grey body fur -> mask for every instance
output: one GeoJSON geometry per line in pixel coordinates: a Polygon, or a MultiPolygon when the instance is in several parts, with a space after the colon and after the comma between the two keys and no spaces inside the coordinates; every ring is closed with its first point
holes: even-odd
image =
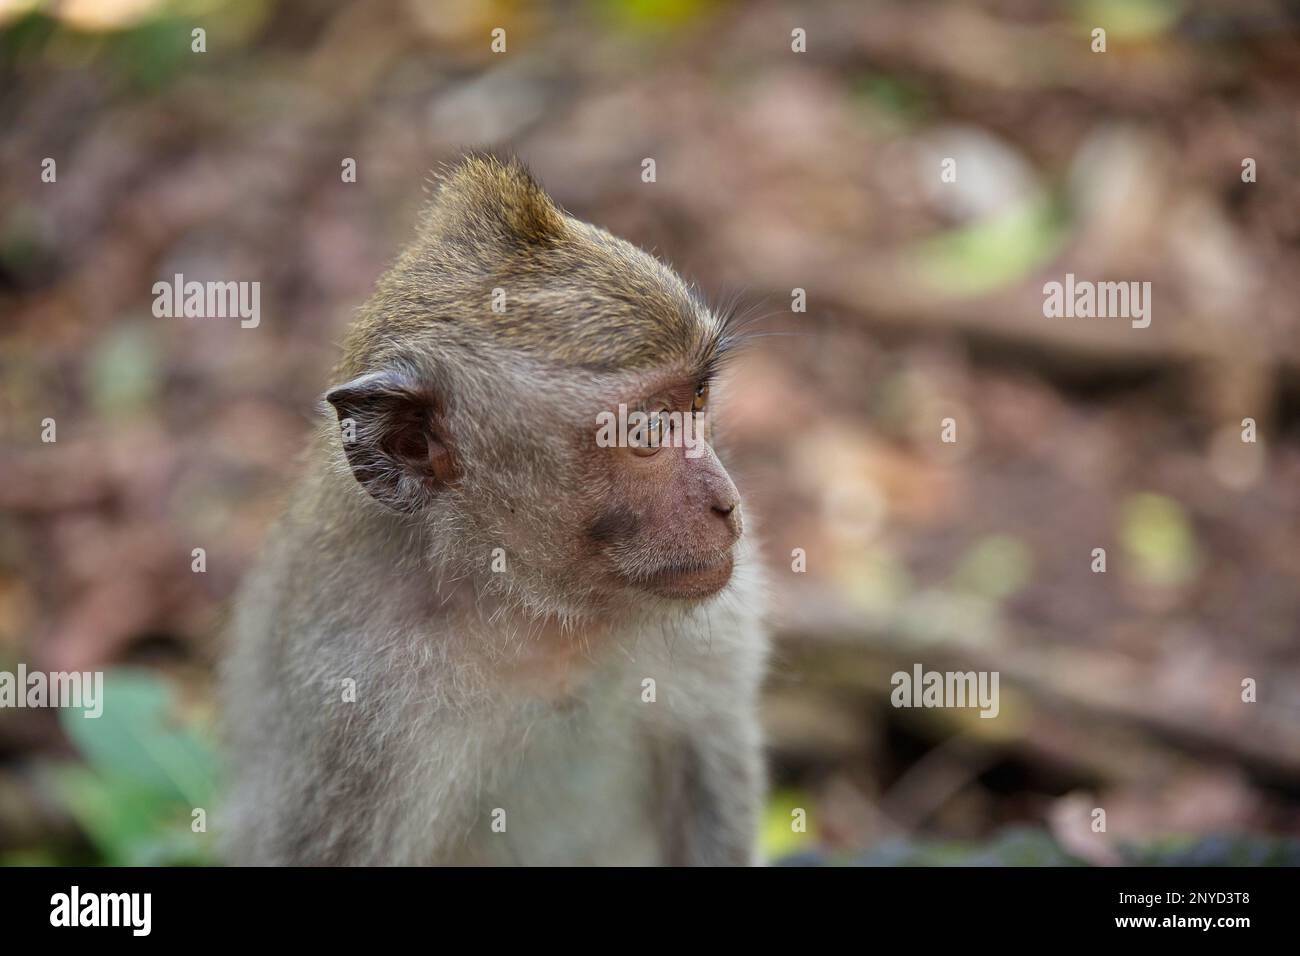
{"type": "Polygon", "coordinates": [[[320,529],[311,514],[290,515],[281,526],[236,615],[236,647],[225,676],[234,749],[245,759],[229,808],[230,860],[252,864],[590,863],[743,863],[751,861],[762,770],[754,708],[763,663],[753,570],[740,564],[731,592],[695,609],[650,611],[580,652],[592,667],[581,687],[560,701],[521,696],[513,684],[495,675],[526,648],[529,623],[496,621],[466,593],[433,611],[423,590],[437,575],[423,568],[421,542],[367,522],[320,529]],[[371,562],[391,559],[400,540],[410,572],[379,577],[357,592],[371,562]],[[345,543],[357,570],[319,561],[345,543]],[[657,701],[642,702],[642,679],[656,679],[657,701]],[[357,701],[344,703],[342,677],[357,682],[357,701]],[[491,813],[506,810],[506,832],[492,832],[491,813]]]}

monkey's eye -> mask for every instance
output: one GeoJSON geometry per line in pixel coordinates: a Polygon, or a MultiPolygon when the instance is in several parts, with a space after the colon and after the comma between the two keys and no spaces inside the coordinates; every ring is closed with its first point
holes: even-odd
{"type": "Polygon", "coordinates": [[[707,405],[709,394],[709,387],[708,383],[701,383],[697,388],[695,392],[692,404],[692,408],[694,412],[702,412],[707,405]]]}
{"type": "Polygon", "coordinates": [[[671,423],[666,408],[662,408],[656,411],[647,413],[644,423],[639,429],[634,429],[629,435],[629,445],[636,454],[643,456],[653,455],[662,447],[671,423]]]}

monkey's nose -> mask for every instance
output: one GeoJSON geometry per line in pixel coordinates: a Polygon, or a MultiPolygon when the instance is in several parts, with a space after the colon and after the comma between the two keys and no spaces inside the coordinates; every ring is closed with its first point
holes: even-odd
{"type": "Polygon", "coordinates": [[[733,499],[713,503],[711,511],[722,519],[733,539],[738,539],[742,533],[743,523],[737,500],[733,499]]]}

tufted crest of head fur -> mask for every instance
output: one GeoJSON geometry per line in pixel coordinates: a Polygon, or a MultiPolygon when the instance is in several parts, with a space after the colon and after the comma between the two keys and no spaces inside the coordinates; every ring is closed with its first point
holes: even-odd
{"type": "Polygon", "coordinates": [[[369,301],[347,339],[340,377],[352,377],[407,357],[393,353],[397,341],[435,355],[480,348],[485,341],[558,367],[608,371],[706,364],[726,339],[724,325],[670,267],[628,243],[562,212],[518,159],[473,153],[440,172],[433,195],[421,214],[417,235],[369,301]]]}

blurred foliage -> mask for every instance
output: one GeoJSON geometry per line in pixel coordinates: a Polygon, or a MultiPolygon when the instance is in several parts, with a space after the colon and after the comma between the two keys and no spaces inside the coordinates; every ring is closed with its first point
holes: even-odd
{"type": "Polygon", "coordinates": [[[920,123],[933,113],[931,97],[925,86],[905,76],[872,72],[859,75],[852,82],[851,89],[859,105],[870,110],[876,120],[886,115],[900,130],[920,123]]]}
{"type": "Polygon", "coordinates": [[[634,31],[656,31],[676,28],[711,13],[722,5],[716,0],[594,0],[593,7],[611,21],[626,29],[634,31]]]}
{"type": "Polygon", "coordinates": [[[1109,37],[1135,41],[1160,37],[1175,25],[1185,5],[1177,0],[1080,0],[1076,5],[1075,20],[1082,26],[1090,29],[1097,24],[1105,24],[1109,37]]]}
{"type": "Polygon", "coordinates": [[[1140,493],[1123,502],[1121,517],[1121,540],[1134,561],[1139,575],[1148,582],[1156,585],[1175,586],[1186,582],[1194,575],[1199,565],[1195,533],[1181,505],[1172,498],[1152,493],[1140,493]]]}
{"type": "Polygon", "coordinates": [[[1125,862],[1133,865],[1154,866],[1300,866],[1300,840],[1259,835],[1228,835],[1224,834],[1199,839],[1190,837],[1162,837],[1145,844],[1126,843],[1120,846],[1125,862]]]}
{"type": "Polygon", "coordinates": [[[964,554],[954,574],[953,582],[957,587],[993,599],[1006,599],[1022,589],[1030,579],[1033,569],[1032,555],[1024,543],[1014,537],[1006,535],[993,535],[981,539],[964,554]]]}
{"type": "Polygon", "coordinates": [[[813,804],[810,795],[794,790],[784,789],[775,791],[770,795],[762,823],[760,843],[764,857],[768,859],[778,859],[797,852],[806,847],[816,845],[817,835],[809,828],[797,833],[792,824],[796,810],[805,809],[813,804]]]}
{"type": "Polygon", "coordinates": [[[125,324],[110,331],[96,350],[90,369],[90,384],[91,400],[96,409],[107,418],[127,414],[156,400],[161,391],[159,346],[148,330],[137,324],[125,324]]]}
{"type": "Polygon", "coordinates": [[[917,242],[912,254],[924,279],[947,294],[962,296],[978,295],[1001,287],[1022,278],[1060,253],[1066,234],[1064,215],[1059,205],[1044,198],[1024,201],[1001,214],[960,226],[917,242]]]}
{"type": "Polygon", "coordinates": [[[40,62],[71,69],[101,58],[123,93],[147,94],[164,90],[184,75],[203,68],[210,60],[196,61],[192,50],[193,29],[200,27],[206,31],[204,56],[220,60],[222,50],[240,51],[274,7],[265,0],[141,0],[135,3],[118,0],[91,0],[75,3],[34,2],[27,11],[12,13],[0,32],[0,67],[28,67],[40,62]]]}
{"type": "Polygon", "coordinates": [[[85,765],[61,766],[55,776],[57,792],[107,865],[168,865],[195,864],[211,861],[209,834],[192,832],[193,810],[212,811],[215,758],[210,741],[190,722],[182,721],[175,707],[173,691],[162,677],[147,671],[120,669],[105,674],[103,715],[86,720],[79,711],[60,711],[62,726],[84,757],[85,765]]]}
{"type": "Polygon", "coordinates": [[[110,57],[116,65],[116,72],[141,89],[163,89],[192,64],[193,56],[190,51],[191,37],[194,21],[165,16],[147,20],[116,35],[108,48],[110,57]]]}
{"type": "MultiPolygon", "coordinates": [[[[1046,831],[1024,826],[1005,827],[986,842],[896,839],[884,840],[866,853],[854,856],[807,852],[772,858],[775,865],[792,866],[843,865],[864,866],[945,866],[1018,867],[1082,866],[1087,864],[1063,850],[1046,831]]],[[[1140,847],[1125,843],[1120,846],[1123,864],[1136,866],[1300,866],[1300,840],[1246,835],[1197,838],[1168,838],[1140,847]]]]}

